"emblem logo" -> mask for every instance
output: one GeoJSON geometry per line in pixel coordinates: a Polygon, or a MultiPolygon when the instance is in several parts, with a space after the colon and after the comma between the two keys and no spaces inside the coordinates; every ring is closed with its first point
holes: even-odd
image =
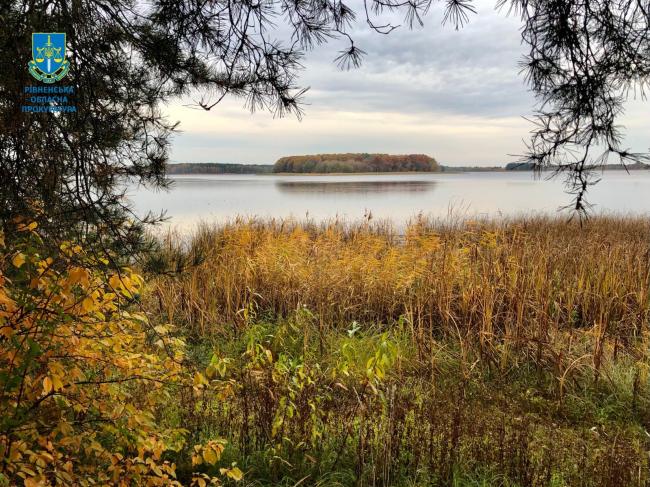
{"type": "Polygon", "coordinates": [[[34,78],[45,83],[53,83],[60,80],[67,74],[70,64],[65,58],[66,54],[66,33],[32,33],[32,61],[29,62],[29,71],[34,78]]]}

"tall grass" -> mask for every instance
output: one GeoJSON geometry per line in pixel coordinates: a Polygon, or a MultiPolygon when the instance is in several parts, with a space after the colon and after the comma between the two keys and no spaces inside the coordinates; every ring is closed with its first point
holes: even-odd
{"type": "MultiPolygon", "coordinates": [[[[531,346],[541,355],[548,346],[553,332],[589,330],[599,345],[612,338],[624,345],[641,334],[648,319],[650,274],[649,260],[650,221],[637,219],[599,218],[588,222],[585,228],[559,220],[535,218],[524,220],[454,224],[417,220],[406,229],[405,235],[399,235],[386,225],[303,225],[293,222],[258,221],[238,222],[221,227],[201,227],[191,241],[189,252],[202,258],[203,263],[177,277],[159,280],[154,293],[170,321],[180,320],[200,334],[219,332],[220,323],[245,323],[251,313],[262,312],[285,317],[302,305],[317,314],[324,327],[344,326],[353,321],[389,324],[404,316],[412,325],[415,333],[432,336],[451,335],[472,338],[487,354],[499,345],[518,348],[531,346]]],[[[169,235],[166,243],[169,251],[178,251],[176,235],[169,235]]]]}
{"type": "Polygon", "coordinates": [[[197,345],[197,361],[226,360],[230,368],[222,380],[238,386],[229,389],[232,400],[200,405],[189,396],[183,414],[195,421],[198,435],[211,429],[227,431],[238,456],[248,459],[250,470],[270,484],[307,475],[310,483],[335,472],[349,472],[350,485],[488,485],[483,479],[499,479],[496,485],[644,485],[649,480],[646,423],[650,417],[648,377],[650,257],[650,221],[640,218],[598,217],[582,226],[553,218],[532,217],[514,220],[463,222],[416,219],[400,234],[387,224],[321,224],[279,221],[238,221],[219,226],[202,226],[184,246],[174,233],[165,238],[160,260],[196,263],[179,274],[158,277],[146,303],[164,321],[180,323],[197,345]]]}

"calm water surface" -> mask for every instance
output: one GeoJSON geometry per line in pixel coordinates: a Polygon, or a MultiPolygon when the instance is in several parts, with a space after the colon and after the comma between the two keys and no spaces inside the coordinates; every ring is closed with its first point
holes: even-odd
{"type": "MultiPolygon", "coordinates": [[[[420,214],[443,218],[451,212],[460,217],[492,216],[540,213],[556,214],[558,209],[571,201],[571,197],[565,193],[560,179],[540,179],[527,172],[505,173],[407,174],[314,176],[248,175],[183,175],[171,176],[174,182],[171,191],[154,191],[141,187],[129,187],[129,197],[139,213],[166,211],[171,226],[188,228],[199,222],[218,222],[228,220],[238,215],[247,217],[310,218],[319,221],[336,218],[356,221],[371,213],[374,219],[389,219],[399,225],[420,214]]],[[[650,171],[633,171],[629,175],[623,171],[612,171],[604,174],[601,182],[591,190],[589,198],[596,213],[637,213],[650,214],[650,171]]]]}

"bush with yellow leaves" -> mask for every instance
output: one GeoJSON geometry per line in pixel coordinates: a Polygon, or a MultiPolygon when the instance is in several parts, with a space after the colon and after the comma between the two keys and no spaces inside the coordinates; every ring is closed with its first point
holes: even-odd
{"type": "MultiPolygon", "coordinates": [[[[193,386],[182,366],[184,343],[172,335],[170,326],[151,326],[135,305],[143,286],[143,279],[127,267],[117,271],[105,260],[86,254],[80,246],[64,242],[56,255],[40,255],[46,248],[34,225],[17,222],[14,227],[11,248],[7,248],[0,232],[0,485],[180,485],[171,458],[185,446],[185,430],[161,425],[154,415],[156,408],[170,401],[173,388],[193,386]]],[[[190,481],[196,485],[215,484],[220,480],[198,472],[190,481]]],[[[210,453],[202,456],[207,463],[216,464],[222,450],[208,446],[210,453]]],[[[224,475],[236,479],[241,477],[241,470],[232,467],[224,470],[224,475]]]]}

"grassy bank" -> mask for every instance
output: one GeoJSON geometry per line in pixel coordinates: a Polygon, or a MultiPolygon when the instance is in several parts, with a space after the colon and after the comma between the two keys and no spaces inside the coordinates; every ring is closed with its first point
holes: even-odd
{"type": "Polygon", "coordinates": [[[158,321],[178,324],[191,345],[189,361],[204,373],[197,378],[201,392],[181,391],[178,400],[160,412],[189,429],[195,441],[226,437],[225,460],[237,461],[250,485],[406,485],[603,486],[646,485],[650,478],[648,467],[650,397],[648,387],[649,248],[650,222],[641,219],[595,218],[582,227],[560,220],[532,218],[512,221],[458,223],[417,220],[401,235],[386,225],[323,225],[257,221],[201,228],[185,246],[176,235],[167,238],[159,262],[191,264],[180,273],[155,278],[144,301],[158,321]]]}

